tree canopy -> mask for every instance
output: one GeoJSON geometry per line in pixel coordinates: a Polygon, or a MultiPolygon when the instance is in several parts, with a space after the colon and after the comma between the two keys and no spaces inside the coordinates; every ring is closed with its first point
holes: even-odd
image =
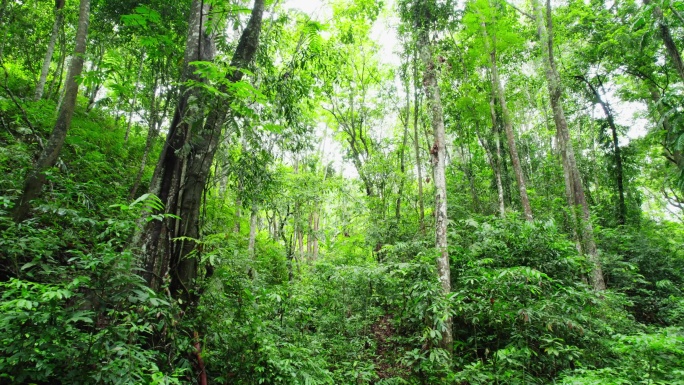
{"type": "Polygon", "coordinates": [[[125,1],[96,0],[0,1],[0,345],[0,384],[679,384],[684,373],[684,171],[684,1],[354,0],[309,1],[247,0],[125,1]]]}

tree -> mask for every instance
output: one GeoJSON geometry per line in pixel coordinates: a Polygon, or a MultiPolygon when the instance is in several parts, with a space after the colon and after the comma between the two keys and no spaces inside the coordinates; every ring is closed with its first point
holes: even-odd
{"type": "MultiPolygon", "coordinates": [[[[433,169],[433,177],[435,189],[435,245],[439,255],[437,259],[437,271],[443,295],[448,295],[451,291],[451,284],[447,234],[448,218],[447,214],[446,177],[446,138],[442,105],[436,67],[429,35],[429,9],[427,5],[418,6],[414,4],[418,9],[418,15],[415,21],[418,28],[418,47],[424,67],[423,83],[433,131],[434,143],[430,150],[433,169]]],[[[441,346],[449,351],[453,350],[452,320],[450,314],[443,324],[445,328],[442,332],[441,346]]]]}
{"type": "Polygon", "coordinates": [[[56,43],[63,20],[64,17],[62,11],[65,4],[65,0],[56,0],[54,10],[55,18],[49,42],[47,48],[41,72],[40,77],[35,89],[34,100],[38,100],[42,97],[54,51],[56,43]]]}
{"type": "MultiPolygon", "coordinates": [[[[532,221],[533,217],[526,186],[525,177],[521,165],[512,124],[512,119],[506,102],[505,91],[501,83],[497,62],[496,35],[490,36],[488,33],[487,22],[483,19],[480,24],[482,32],[485,49],[489,56],[492,89],[492,93],[498,98],[499,104],[503,118],[504,127],[510,156],[520,195],[521,203],[525,217],[528,221],[532,221]]],[[[495,12],[490,5],[488,11],[495,12]]]]}
{"type": "MultiPolygon", "coordinates": [[[[209,62],[214,58],[214,37],[208,29],[211,24],[211,6],[199,0],[194,0],[191,7],[188,37],[186,45],[183,79],[196,86],[182,88],[169,133],[153,176],[150,191],[159,197],[165,205],[165,220],[148,222],[136,236],[133,244],[139,251],[143,275],[152,289],[159,290],[167,273],[170,277],[170,288],[173,295],[182,299],[186,306],[198,297],[193,290],[193,283],[198,274],[199,262],[197,255],[190,255],[200,234],[199,225],[202,196],[218,144],[227,111],[225,106],[231,104],[219,98],[205,116],[203,106],[197,104],[204,100],[199,88],[209,79],[198,73],[198,61],[209,62]]],[[[220,93],[232,99],[229,88],[242,80],[245,68],[249,67],[257,51],[264,10],[264,0],[256,0],[248,23],[241,35],[230,64],[230,70],[219,86],[220,93]]]]}
{"type": "Polygon", "coordinates": [[[38,197],[46,181],[46,171],[55,165],[66,138],[67,132],[70,126],[76,104],[78,89],[77,79],[82,72],[87,41],[90,11],[90,0],[80,0],[79,15],[75,49],[69,68],[64,99],[60,106],[57,119],[51,135],[46,145],[41,152],[33,168],[26,177],[21,195],[14,208],[13,217],[17,223],[27,218],[32,200],[38,197]]]}
{"type": "Polygon", "coordinates": [[[594,99],[594,102],[600,105],[606,117],[606,121],[611,133],[611,142],[613,149],[613,153],[615,164],[615,176],[618,192],[617,223],[623,226],[626,222],[627,211],[625,201],[624,172],[623,162],[618,135],[618,131],[613,112],[610,106],[601,96],[598,90],[586,77],[580,75],[576,77],[585,83],[594,99]]]}
{"type": "Polygon", "coordinates": [[[562,160],[567,199],[575,229],[580,251],[586,254],[592,264],[591,282],[594,289],[600,291],[606,289],[601,263],[598,257],[593,231],[590,208],[587,202],[569,133],[568,127],[562,103],[562,97],[563,91],[560,77],[556,68],[553,39],[552,16],[550,2],[547,2],[545,11],[539,0],[534,0],[532,2],[543,61],[544,65],[549,97],[553,113],[553,118],[556,126],[559,150],[562,160]],[[581,215],[576,215],[578,210],[581,215]]]}

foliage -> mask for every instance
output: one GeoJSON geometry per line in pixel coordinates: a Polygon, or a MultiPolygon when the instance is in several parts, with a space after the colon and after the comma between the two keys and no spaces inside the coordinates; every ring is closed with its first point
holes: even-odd
{"type": "Polygon", "coordinates": [[[578,369],[562,379],[561,384],[573,385],[588,384],[609,384],[614,385],[639,383],[648,384],[681,384],[684,371],[682,364],[684,355],[684,340],[681,328],[666,328],[653,332],[645,332],[633,335],[614,335],[610,348],[618,358],[611,365],[597,369],[578,369]]]}
{"type": "MultiPolygon", "coordinates": [[[[151,291],[136,273],[133,255],[128,251],[121,251],[120,244],[130,233],[135,223],[126,217],[113,218],[103,222],[81,218],[77,219],[101,230],[95,245],[66,249],[69,238],[62,237],[62,242],[52,242],[60,238],[49,228],[42,228],[33,223],[14,225],[9,218],[2,216],[4,242],[0,250],[4,260],[20,261],[19,256],[27,254],[33,258],[14,272],[17,276],[1,283],[0,311],[3,315],[0,325],[1,334],[0,377],[12,383],[93,383],[122,384],[131,383],[180,384],[186,369],[182,365],[171,368],[163,364],[165,351],[148,348],[151,334],[174,340],[176,311],[167,300],[151,291]],[[15,244],[7,244],[7,237],[11,237],[15,244]]],[[[138,215],[137,204],[129,208],[138,215]]]]}
{"type": "Polygon", "coordinates": [[[462,368],[455,378],[476,383],[500,382],[505,383],[544,383],[554,378],[562,371],[582,363],[599,365],[610,356],[604,338],[609,337],[614,329],[629,330],[632,326],[621,309],[626,302],[620,295],[595,293],[582,282],[582,276],[588,272],[587,262],[578,256],[574,247],[552,222],[529,222],[511,218],[504,220],[466,220],[457,234],[461,247],[457,261],[454,312],[460,339],[458,366],[462,368]]]}
{"type": "MultiPolygon", "coordinates": [[[[27,220],[16,223],[10,218],[26,176],[51,133],[76,30],[77,1],[67,1],[43,100],[32,99],[55,16],[53,2],[0,1],[0,383],[139,384],[223,383],[248,384],[684,384],[684,246],[684,192],[683,68],[674,54],[684,45],[684,2],[627,2],[573,1],[550,4],[546,26],[553,37],[562,100],[608,291],[597,292],[586,283],[594,265],[577,251],[577,225],[565,195],[566,182],[537,32],[528,5],[498,0],[442,1],[339,0],[321,6],[322,16],[307,15],[289,2],[267,1],[256,59],[240,82],[230,82],[230,57],[249,16],[249,1],[203,2],[211,36],[200,47],[215,51],[211,62],[184,57],[190,2],[93,0],[88,48],[73,121],[55,167],[46,172],[47,182],[27,220]],[[143,278],[141,250],[133,246],[145,221],[164,221],[164,203],[149,192],[160,150],[175,119],[197,130],[215,107],[225,112],[215,130],[216,157],[202,164],[209,176],[198,204],[197,239],[170,239],[163,228],[156,245],[195,245],[186,257],[198,263],[190,301],[176,299],[170,287],[173,271],[158,278],[162,289],[153,292],[143,278]],[[433,113],[423,90],[419,32],[427,27],[447,132],[447,192],[451,293],[443,293],[435,262],[432,157],[434,141],[428,128],[433,113]],[[504,140],[504,110],[492,84],[492,62],[496,63],[535,220],[525,221],[508,140],[504,140]],[[439,346],[450,319],[453,324],[454,352],[439,346]],[[204,81],[181,81],[188,61],[204,81]],[[385,45],[386,36],[396,34],[396,48],[385,45]],[[619,204],[621,192],[625,201],[624,219],[619,204]]],[[[192,131],[173,155],[193,155],[207,137],[192,131]]],[[[192,226],[187,217],[176,217],[178,226],[192,226]]]]}

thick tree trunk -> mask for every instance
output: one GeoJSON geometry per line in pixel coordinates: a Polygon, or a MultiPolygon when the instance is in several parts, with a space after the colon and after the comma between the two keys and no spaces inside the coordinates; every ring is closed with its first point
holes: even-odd
{"type": "Polygon", "coordinates": [[[495,47],[490,47],[490,42],[485,23],[480,23],[483,30],[484,40],[486,49],[489,53],[491,74],[492,92],[497,96],[500,105],[504,123],[504,130],[506,135],[509,152],[517,183],[524,214],[527,221],[533,221],[533,216],[531,207],[527,193],[526,184],[518,153],[515,137],[512,126],[512,120],[507,105],[504,90],[499,78],[495,47]]]}
{"type": "MultiPolygon", "coordinates": [[[[168,217],[161,221],[150,221],[135,239],[134,244],[139,249],[144,276],[152,289],[159,290],[164,276],[169,272],[171,294],[182,299],[185,307],[197,299],[193,289],[199,266],[197,256],[188,256],[196,246],[193,240],[199,237],[199,219],[202,196],[221,134],[221,127],[227,113],[226,107],[231,103],[224,100],[216,101],[205,121],[204,116],[192,116],[189,104],[193,93],[197,102],[203,102],[202,96],[197,89],[183,89],[174,116],[168,136],[153,177],[151,192],[157,195],[166,205],[166,213],[179,217],[168,217]],[[173,241],[181,237],[182,241],[173,241]]],[[[184,79],[204,80],[194,75],[194,67],[188,63],[199,60],[210,61],[214,55],[213,37],[207,34],[209,7],[203,0],[192,0],[188,42],[186,47],[184,79]]],[[[241,36],[231,62],[231,67],[246,68],[252,62],[258,46],[265,0],[256,0],[248,24],[241,36]]],[[[238,82],[243,78],[243,71],[237,70],[227,75],[228,82],[238,82]]]]}
{"type": "MultiPolygon", "coordinates": [[[[446,137],[439,85],[429,39],[429,33],[424,26],[419,32],[419,43],[422,60],[425,66],[423,84],[424,84],[431,117],[434,136],[434,143],[431,150],[435,191],[435,244],[439,254],[437,261],[437,270],[442,289],[443,295],[448,295],[451,291],[451,284],[447,236],[447,226],[448,222],[447,211],[446,180],[445,172],[446,162],[446,137]]],[[[453,350],[452,318],[448,317],[445,323],[445,328],[442,332],[441,346],[450,352],[453,350]]]]}
{"type": "MultiPolygon", "coordinates": [[[[504,197],[506,202],[508,206],[513,206],[511,188],[511,182],[509,169],[507,159],[506,160],[507,155],[506,148],[502,145],[500,140],[498,149],[500,152],[500,158],[502,182],[504,190],[504,197]]],[[[497,126],[497,132],[499,140],[502,136],[502,129],[500,121],[497,126]]]]}
{"type": "MultiPolygon", "coordinates": [[[[150,192],[157,195],[165,205],[165,213],[178,215],[179,219],[168,217],[161,221],[149,221],[138,235],[132,244],[138,248],[141,255],[140,262],[143,269],[143,276],[153,290],[158,291],[162,285],[162,281],[168,272],[174,285],[172,294],[177,297],[182,291],[184,300],[188,300],[190,288],[185,285],[178,273],[179,258],[182,254],[182,246],[190,241],[177,242],[172,240],[181,235],[197,239],[198,233],[197,222],[198,214],[181,212],[179,198],[184,194],[183,187],[194,188],[195,186],[184,184],[188,158],[193,155],[188,153],[190,134],[201,122],[201,117],[190,115],[190,102],[193,98],[197,103],[200,96],[197,90],[182,87],[165,145],[163,148],[151,182],[150,192]]],[[[208,61],[213,59],[213,41],[206,31],[210,6],[199,0],[193,0],[191,7],[189,26],[184,63],[183,81],[191,79],[199,82],[204,80],[194,74],[194,67],[188,63],[200,60],[208,61]]]]}
{"type": "Polygon", "coordinates": [[[34,100],[36,101],[42,98],[47,78],[55,47],[61,26],[63,19],[62,9],[64,5],[64,1],[57,1],[55,4],[55,18],[51,35],[48,45],[41,72],[34,94],[34,100]]]}
{"type": "Polygon", "coordinates": [[[39,196],[46,179],[45,172],[55,165],[65,140],[67,132],[70,126],[76,104],[78,89],[77,79],[82,71],[86,48],[90,11],[90,0],[80,0],[79,16],[74,55],[71,61],[64,100],[59,109],[57,120],[47,144],[42,151],[33,169],[29,173],[24,183],[22,194],[17,202],[13,212],[13,218],[17,223],[27,218],[30,210],[30,201],[39,196]]]}
{"type": "Polygon", "coordinates": [[[544,64],[549,95],[557,131],[559,148],[563,162],[566,189],[569,205],[574,218],[578,209],[582,215],[575,221],[579,227],[577,233],[581,240],[582,251],[586,254],[593,265],[592,271],[591,282],[595,290],[606,290],[600,261],[598,257],[593,232],[590,211],[585,195],[576,161],[562,104],[562,91],[559,74],[556,68],[553,52],[553,44],[551,12],[550,4],[547,0],[546,13],[539,0],[532,0],[544,64]],[[548,31],[545,23],[549,24],[548,31]]]}

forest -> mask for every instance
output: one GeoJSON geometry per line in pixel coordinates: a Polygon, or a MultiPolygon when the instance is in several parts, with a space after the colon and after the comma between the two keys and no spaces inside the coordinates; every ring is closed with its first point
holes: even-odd
{"type": "Polygon", "coordinates": [[[684,385],[684,59],[684,0],[4,0],[0,4],[0,384],[255,384],[276,385],[441,384],[684,385]]]}

